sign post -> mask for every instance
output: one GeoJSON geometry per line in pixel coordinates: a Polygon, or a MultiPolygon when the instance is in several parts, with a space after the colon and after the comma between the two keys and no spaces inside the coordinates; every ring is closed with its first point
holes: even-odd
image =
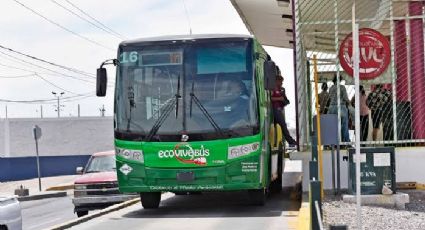
{"type": "Polygon", "coordinates": [[[355,146],[356,172],[356,201],[357,223],[358,230],[362,229],[361,210],[361,190],[360,165],[361,167],[360,158],[360,97],[359,93],[360,75],[360,67],[359,30],[359,25],[356,21],[355,10],[356,10],[354,1],[352,9],[352,27],[353,31],[352,36],[353,36],[352,45],[352,51],[353,55],[352,61],[353,71],[353,75],[355,83],[355,146]]]}
{"type": "Polygon", "coordinates": [[[39,126],[35,125],[33,128],[33,135],[35,140],[36,148],[36,152],[37,168],[39,184],[39,191],[41,191],[41,185],[40,168],[39,157],[38,144],[38,140],[41,136],[42,135],[41,128],[39,126]]]}

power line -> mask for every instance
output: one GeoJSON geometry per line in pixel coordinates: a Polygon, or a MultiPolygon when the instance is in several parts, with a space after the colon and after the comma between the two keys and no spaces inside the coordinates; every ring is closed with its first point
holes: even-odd
{"type": "Polygon", "coordinates": [[[117,32],[116,32],[93,17],[89,14],[87,13],[83,10],[68,0],[65,0],[66,2],[75,8],[83,14],[85,15],[100,25],[104,28],[111,32],[111,33],[116,34],[116,35],[121,37],[122,38],[127,39],[126,36],[123,35],[117,32]]]}
{"type": "MultiPolygon", "coordinates": [[[[90,81],[80,78],[70,75],[66,74],[53,70],[44,67],[27,61],[21,59],[10,55],[5,53],[1,51],[0,52],[1,54],[5,55],[21,62],[23,62],[42,69],[58,74],[62,76],[64,76],[78,80],[93,84],[95,83],[91,81],[90,81]]],[[[25,70],[25,71],[34,72],[34,71],[29,70],[25,70]]],[[[19,69],[23,70],[22,68],[19,69]]],[[[1,63],[0,65],[2,65],[1,63]]]]}
{"type": "MultiPolygon", "coordinates": [[[[49,104],[56,103],[57,99],[45,99],[27,100],[16,100],[4,99],[0,99],[0,102],[17,103],[25,103],[32,104],[36,103],[43,104],[49,104]]],[[[88,97],[95,97],[94,92],[90,92],[90,93],[83,95],[72,96],[66,97],[61,98],[64,99],[74,99],[72,100],[84,99],[88,97]],[[90,95],[91,94],[93,95],[90,95]]]]}
{"type": "Polygon", "coordinates": [[[52,65],[56,67],[62,68],[72,72],[78,73],[79,74],[88,76],[94,78],[94,74],[91,74],[78,69],[65,66],[64,65],[56,64],[52,62],[44,60],[45,59],[38,58],[34,56],[23,53],[19,51],[13,50],[15,49],[10,48],[0,45],[0,48],[7,50],[11,52],[16,53],[23,56],[42,62],[52,65]]]}
{"type": "Polygon", "coordinates": [[[112,33],[106,29],[99,26],[83,17],[66,7],[59,3],[55,0],[51,0],[53,3],[65,10],[77,17],[85,21],[99,29],[100,29],[109,34],[113,36],[118,38],[119,39],[123,39],[122,37],[115,35],[117,34],[112,33]]]}
{"type": "MultiPolygon", "coordinates": [[[[62,77],[70,78],[73,76],[65,76],[61,73],[54,74],[50,73],[46,73],[40,72],[35,71],[22,68],[21,68],[14,66],[3,64],[0,63],[0,66],[2,66],[13,69],[21,70],[27,72],[32,73],[34,73],[30,75],[33,76],[36,74],[43,75],[48,75],[62,77]]],[[[83,81],[89,83],[94,84],[94,82],[87,81],[76,77],[74,77],[72,78],[78,80],[83,81]]],[[[12,78],[11,76],[10,78],[12,78]]]]}
{"type": "Polygon", "coordinates": [[[46,17],[29,7],[22,3],[17,0],[12,0],[14,1],[28,10],[41,17],[47,21],[57,26],[66,31],[75,35],[91,43],[109,50],[114,51],[116,51],[115,50],[91,39],[82,35],[79,34],[69,29],[54,21],[53,21],[46,17]]]}
{"type": "Polygon", "coordinates": [[[25,75],[11,76],[0,75],[0,78],[12,79],[17,78],[23,78],[32,77],[36,75],[34,74],[29,74],[25,75]]]}
{"type": "Polygon", "coordinates": [[[34,75],[38,77],[41,79],[51,85],[55,87],[56,88],[61,90],[72,94],[81,96],[83,94],[79,94],[65,89],[49,81],[41,76],[37,74],[34,75]]]}
{"type": "MultiPolygon", "coordinates": [[[[4,66],[10,68],[16,69],[32,73],[34,74],[23,75],[19,76],[4,76],[0,75],[0,78],[21,78],[35,76],[44,75],[48,75],[62,77],[66,77],[68,78],[73,76],[65,76],[59,73],[60,74],[55,74],[38,72],[30,70],[17,67],[3,64],[0,63],[0,66],[4,66]]],[[[89,82],[75,77],[72,79],[74,79],[90,83],[95,83],[93,82],[89,82]]],[[[109,85],[108,83],[108,87],[114,87],[114,85],[109,85]]],[[[61,87],[60,89],[62,89],[61,87]]],[[[45,78],[44,79],[45,81],[45,78]]]]}
{"type": "Polygon", "coordinates": [[[182,0],[183,2],[184,7],[186,16],[188,21],[190,36],[192,33],[191,21],[190,19],[188,11],[186,5],[185,0],[182,0]]]}

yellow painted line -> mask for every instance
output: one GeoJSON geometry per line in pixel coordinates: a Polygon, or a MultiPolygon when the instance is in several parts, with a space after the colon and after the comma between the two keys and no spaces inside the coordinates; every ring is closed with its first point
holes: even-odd
{"type": "Polygon", "coordinates": [[[289,218],[288,218],[287,222],[288,230],[297,230],[298,221],[299,211],[289,211],[288,215],[285,215],[291,217],[289,218]]]}
{"type": "Polygon", "coordinates": [[[419,190],[425,190],[425,184],[420,183],[416,183],[416,189],[419,190]]]}
{"type": "Polygon", "coordinates": [[[310,230],[310,204],[307,202],[303,202],[299,211],[297,227],[295,228],[298,230],[310,230]]]}

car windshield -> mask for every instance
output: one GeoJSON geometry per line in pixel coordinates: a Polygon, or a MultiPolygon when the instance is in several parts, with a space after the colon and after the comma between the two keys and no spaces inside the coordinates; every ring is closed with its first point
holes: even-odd
{"type": "Polygon", "coordinates": [[[87,166],[85,171],[86,173],[99,172],[115,171],[116,166],[115,165],[115,159],[114,155],[109,155],[107,156],[92,156],[87,166]]]}
{"type": "Polygon", "coordinates": [[[258,126],[258,122],[256,96],[251,49],[251,44],[248,40],[228,41],[212,41],[194,42],[193,44],[131,45],[120,47],[115,106],[116,133],[120,139],[128,139],[150,141],[179,141],[182,134],[190,135],[190,140],[198,138],[203,140],[253,135],[258,126]]]}

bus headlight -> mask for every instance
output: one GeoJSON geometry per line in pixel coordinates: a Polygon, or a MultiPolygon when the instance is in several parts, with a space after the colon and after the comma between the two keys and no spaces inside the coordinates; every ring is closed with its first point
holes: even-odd
{"type": "Polygon", "coordinates": [[[249,154],[259,150],[259,146],[260,146],[259,142],[255,142],[253,143],[242,145],[229,147],[228,150],[228,159],[232,159],[247,155],[249,155],[249,154]]]}
{"type": "Polygon", "coordinates": [[[119,156],[123,157],[126,159],[138,161],[144,163],[144,160],[143,151],[139,150],[133,150],[118,148],[116,148],[116,155],[119,156]]]}

